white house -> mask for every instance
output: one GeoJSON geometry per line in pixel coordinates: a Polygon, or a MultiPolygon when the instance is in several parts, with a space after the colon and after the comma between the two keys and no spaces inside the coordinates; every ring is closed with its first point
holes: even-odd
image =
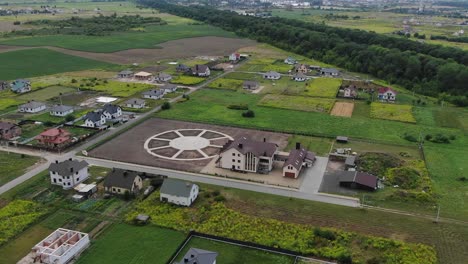
{"type": "Polygon", "coordinates": [[[71,158],[62,162],[55,161],[55,163],[51,163],[49,167],[49,172],[52,184],[62,186],[65,190],[73,188],[76,185],[84,181],[89,177],[88,170],[88,163],[85,161],[72,160],[71,158]]]}
{"type": "Polygon", "coordinates": [[[120,72],[117,74],[118,78],[132,78],[134,73],[133,72],[133,71],[126,69],[128,70],[124,70],[120,72]]]}
{"type": "Polygon", "coordinates": [[[176,92],[178,87],[177,85],[173,84],[166,84],[162,86],[161,89],[164,90],[165,93],[169,93],[176,92]]]}
{"type": "Polygon", "coordinates": [[[290,178],[298,178],[299,175],[303,167],[311,167],[314,163],[316,159],[315,154],[303,148],[301,148],[300,143],[296,143],[296,148],[290,151],[289,155],[283,166],[283,176],[290,178]]]}
{"type": "Polygon", "coordinates": [[[392,102],[396,100],[396,98],[397,92],[394,90],[388,87],[381,87],[383,88],[379,88],[378,93],[378,99],[382,101],[390,101],[392,102]]]}
{"type": "Polygon", "coordinates": [[[172,78],[172,76],[166,73],[160,72],[162,73],[158,73],[155,77],[156,82],[157,81],[164,82],[170,81],[172,78]]]}
{"type": "Polygon", "coordinates": [[[240,171],[260,173],[267,173],[271,171],[273,167],[273,162],[274,156],[277,152],[278,145],[264,141],[255,141],[248,139],[244,136],[233,141],[230,140],[224,147],[217,162],[217,166],[226,169],[230,169],[236,171],[240,171]]]}
{"type": "Polygon", "coordinates": [[[132,98],[124,102],[125,107],[139,109],[144,108],[146,103],[145,100],[137,98],[132,98]]]}
{"type": "Polygon", "coordinates": [[[37,113],[46,109],[46,104],[45,104],[41,102],[31,101],[27,103],[19,106],[18,111],[20,112],[33,113],[37,113]]]}
{"type": "Polygon", "coordinates": [[[291,65],[293,65],[297,63],[297,60],[291,57],[287,57],[284,61],[284,63],[291,65]]]}
{"type": "Polygon", "coordinates": [[[233,62],[237,62],[239,59],[240,61],[241,55],[238,53],[232,53],[229,57],[229,61],[233,62]]]}
{"type": "Polygon", "coordinates": [[[209,251],[201,249],[195,248],[190,248],[184,256],[182,260],[180,262],[176,262],[173,264],[216,264],[216,261],[218,254],[217,252],[209,251]]]}
{"type": "Polygon", "coordinates": [[[299,82],[303,82],[307,80],[308,79],[310,78],[308,77],[302,73],[298,73],[296,74],[291,78],[295,81],[299,82]]]}
{"type": "Polygon", "coordinates": [[[74,258],[80,255],[90,244],[90,240],[88,234],[76,231],[60,228],[34,246],[32,250],[34,260],[38,259],[40,263],[53,264],[65,264],[70,262],[74,258]]]}
{"type": "Polygon", "coordinates": [[[331,68],[322,68],[320,72],[322,74],[320,75],[331,77],[335,77],[339,75],[339,71],[337,69],[331,68]]]}
{"type": "Polygon", "coordinates": [[[63,117],[68,115],[74,112],[74,110],[72,106],[61,105],[57,105],[53,107],[52,108],[50,111],[50,115],[54,116],[58,116],[63,117]]]}
{"type": "Polygon", "coordinates": [[[180,180],[167,178],[163,183],[160,190],[160,200],[162,201],[184,206],[190,206],[196,199],[198,195],[199,191],[199,186],[193,183],[180,180]]]}
{"type": "Polygon", "coordinates": [[[115,119],[119,118],[122,114],[122,110],[120,106],[111,104],[105,104],[102,110],[104,115],[106,119],[115,119]]]}
{"type": "Polygon", "coordinates": [[[280,74],[277,72],[274,71],[271,71],[264,73],[263,76],[264,79],[277,80],[281,78],[281,74],[280,74]]]}
{"type": "Polygon", "coordinates": [[[98,111],[96,112],[92,111],[87,113],[84,118],[84,125],[88,127],[97,127],[95,128],[105,125],[106,121],[106,118],[102,111],[98,111]]]}
{"type": "Polygon", "coordinates": [[[210,70],[208,66],[206,65],[202,65],[196,64],[192,69],[192,74],[197,76],[204,77],[210,76],[210,70]]]}
{"type": "Polygon", "coordinates": [[[157,100],[162,98],[165,94],[165,91],[161,89],[153,89],[142,93],[143,98],[149,99],[153,99],[157,100]]]}

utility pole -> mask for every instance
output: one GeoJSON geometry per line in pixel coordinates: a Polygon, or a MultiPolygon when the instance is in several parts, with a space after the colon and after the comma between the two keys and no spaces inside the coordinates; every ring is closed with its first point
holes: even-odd
{"type": "Polygon", "coordinates": [[[437,224],[439,222],[440,214],[440,205],[438,205],[437,213],[435,221],[437,224]]]}

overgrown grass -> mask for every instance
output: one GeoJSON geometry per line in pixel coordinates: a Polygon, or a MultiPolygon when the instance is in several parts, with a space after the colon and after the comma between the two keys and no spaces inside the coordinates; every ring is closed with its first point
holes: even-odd
{"type": "Polygon", "coordinates": [[[104,93],[112,96],[121,97],[128,97],[136,93],[145,91],[155,87],[154,85],[137,83],[128,83],[116,81],[111,81],[97,80],[96,82],[92,82],[88,80],[84,79],[79,81],[76,83],[70,85],[74,86],[79,87],[84,90],[90,90],[104,93]]]}
{"type": "Polygon", "coordinates": [[[371,110],[370,115],[374,118],[391,120],[412,123],[417,123],[412,113],[412,106],[408,105],[387,104],[383,103],[377,103],[375,102],[371,104],[371,110]]]}
{"type": "Polygon", "coordinates": [[[216,80],[215,80],[208,85],[207,87],[209,88],[220,89],[224,89],[237,90],[242,88],[243,86],[243,81],[234,79],[221,78],[216,80]]]}
{"type": "Polygon", "coordinates": [[[268,94],[261,99],[258,104],[260,106],[278,108],[290,109],[291,110],[308,111],[327,113],[330,111],[334,104],[335,100],[314,98],[309,97],[297,96],[292,96],[278,95],[268,94]]]}
{"type": "Polygon", "coordinates": [[[13,153],[2,152],[0,154],[0,166],[1,170],[0,177],[0,186],[1,186],[8,182],[25,173],[29,167],[30,167],[40,160],[40,158],[33,156],[24,155],[13,153]]]}
{"type": "Polygon", "coordinates": [[[331,98],[335,98],[342,81],[341,79],[333,78],[316,78],[318,79],[313,79],[309,81],[305,91],[304,94],[308,96],[319,97],[331,98]]]}
{"type": "Polygon", "coordinates": [[[188,85],[195,85],[200,83],[206,80],[205,78],[192,76],[180,76],[173,78],[170,82],[175,84],[188,85]]]}

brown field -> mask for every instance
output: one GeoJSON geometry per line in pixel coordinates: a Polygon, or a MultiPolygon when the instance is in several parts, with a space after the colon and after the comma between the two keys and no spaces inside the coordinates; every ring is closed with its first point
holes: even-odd
{"type": "Polygon", "coordinates": [[[331,115],[338,116],[347,117],[351,117],[353,112],[354,107],[354,103],[346,102],[336,102],[331,112],[331,115]]]}

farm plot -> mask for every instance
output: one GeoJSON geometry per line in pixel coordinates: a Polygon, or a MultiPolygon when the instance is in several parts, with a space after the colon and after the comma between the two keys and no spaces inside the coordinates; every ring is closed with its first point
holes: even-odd
{"type": "Polygon", "coordinates": [[[258,105],[260,106],[286,109],[303,111],[310,112],[319,112],[328,113],[333,106],[335,101],[331,99],[323,99],[306,97],[298,96],[292,96],[278,95],[268,94],[259,101],[258,105]]]}
{"type": "Polygon", "coordinates": [[[332,112],[331,110],[331,115],[338,116],[347,117],[351,117],[353,113],[354,105],[354,103],[350,102],[336,102],[333,107],[332,112]]]}
{"type": "Polygon", "coordinates": [[[415,119],[412,112],[412,105],[401,105],[391,104],[377,103],[375,102],[371,104],[370,116],[373,118],[384,119],[404,122],[411,123],[416,123],[415,119]]]}
{"type": "Polygon", "coordinates": [[[331,78],[318,78],[310,81],[307,86],[304,95],[316,97],[335,98],[342,81],[341,79],[331,78]]]}
{"type": "Polygon", "coordinates": [[[229,79],[225,78],[220,78],[210,83],[207,87],[209,88],[220,89],[224,89],[237,90],[242,88],[243,82],[242,80],[229,79]]]}

